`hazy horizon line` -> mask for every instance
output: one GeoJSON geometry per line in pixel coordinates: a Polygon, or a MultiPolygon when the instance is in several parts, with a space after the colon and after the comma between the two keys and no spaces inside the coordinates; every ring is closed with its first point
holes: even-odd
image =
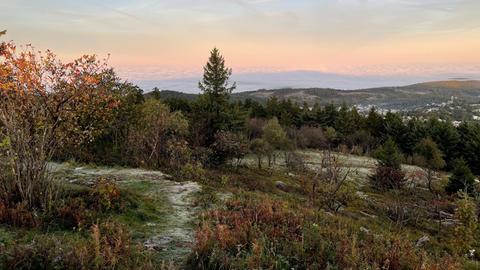
{"type": "MultiPolygon", "coordinates": [[[[327,88],[341,90],[359,90],[371,88],[388,87],[400,87],[414,84],[438,81],[449,81],[454,80],[459,81],[480,80],[480,75],[473,74],[451,73],[426,74],[412,75],[409,74],[385,75],[374,74],[370,75],[346,74],[311,70],[292,70],[290,71],[270,71],[237,73],[232,75],[231,81],[237,83],[237,87],[236,92],[241,92],[263,90],[290,89],[321,88],[327,88]]],[[[201,78],[201,74],[181,78],[167,79],[134,79],[129,81],[136,84],[146,92],[150,91],[156,87],[161,90],[168,90],[186,93],[196,93],[200,92],[197,86],[201,78]]]]}

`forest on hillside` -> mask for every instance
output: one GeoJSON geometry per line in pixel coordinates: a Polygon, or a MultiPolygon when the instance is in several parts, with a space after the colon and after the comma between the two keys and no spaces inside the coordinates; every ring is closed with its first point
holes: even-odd
{"type": "Polygon", "coordinates": [[[394,112],[378,113],[374,107],[367,113],[359,113],[355,106],[336,104],[310,106],[285,99],[270,98],[264,104],[254,100],[234,101],[230,98],[237,85],[229,80],[232,73],[218,49],[212,49],[199,84],[201,94],[197,99],[163,98],[154,93],[146,95],[139,87],[120,78],[105,60],[86,55],[71,62],[62,62],[52,51],[38,52],[31,46],[19,47],[11,42],[2,42],[0,49],[0,256],[0,269],[414,269],[480,269],[480,228],[478,224],[480,201],[480,123],[468,120],[456,125],[446,119],[406,117],[394,112]],[[176,242],[164,236],[166,229],[180,229],[172,220],[184,220],[179,233],[168,234],[170,238],[191,233],[192,241],[176,242]],[[173,205],[166,197],[193,186],[191,194],[173,205]],[[153,229],[158,230],[159,241],[145,239],[153,229]]]}

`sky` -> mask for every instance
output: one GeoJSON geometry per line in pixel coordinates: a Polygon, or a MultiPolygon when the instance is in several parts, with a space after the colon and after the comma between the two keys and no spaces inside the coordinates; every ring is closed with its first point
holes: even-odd
{"type": "Polygon", "coordinates": [[[371,85],[400,83],[426,79],[446,79],[450,76],[480,78],[480,0],[81,0],[0,0],[0,30],[7,29],[8,33],[4,39],[13,40],[18,44],[30,43],[40,50],[51,49],[64,59],[72,59],[83,54],[98,54],[101,58],[109,55],[109,62],[123,78],[143,85],[176,88],[188,87],[181,81],[191,81],[199,77],[212,47],[218,47],[240,80],[251,82],[251,87],[297,86],[304,82],[298,71],[308,71],[308,75],[319,74],[310,86],[354,88],[355,78],[371,80],[371,85]],[[349,84],[330,83],[324,75],[347,76],[349,84]],[[261,74],[285,74],[274,78],[261,74]],[[264,80],[280,80],[276,85],[264,80]],[[288,77],[287,83],[282,82],[282,77],[288,77]]]}

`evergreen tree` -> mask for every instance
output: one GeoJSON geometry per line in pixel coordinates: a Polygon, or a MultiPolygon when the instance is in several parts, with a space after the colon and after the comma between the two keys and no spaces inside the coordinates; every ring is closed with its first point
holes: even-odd
{"type": "Polygon", "coordinates": [[[438,148],[437,144],[430,138],[427,138],[420,141],[415,148],[415,152],[421,156],[423,165],[427,169],[427,174],[428,188],[432,191],[432,180],[434,171],[443,168],[445,165],[445,161],[444,161],[442,152],[438,148]]]}
{"type": "Polygon", "coordinates": [[[404,185],[405,181],[405,173],[401,169],[402,155],[392,138],[388,138],[386,142],[377,150],[376,156],[378,159],[378,165],[376,169],[375,174],[370,177],[374,187],[382,189],[399,189],[404,185]]]}
{"type": "Polygon", "coordinates": [[[265,108],[267,115],[268,118],[277,117],[277,118],[279,117],[281,112],[279,102],[277,97],[273,96],[267,100],[266,106],[265,108]]]}
{"type": "Polygon", "coordinates": [[[235,123],[240,122],[234,120],[240,115],[234,114],[229,102],[230,93],[235,89],[235,82],[230,86],[229,79],[233,70],[225,66],[225,61],[218,49],[214,48],[212,51],[208,61],[204,68],[204,73],[202,81],[198,84],[203,93],[193,105],[192,110],[192,140],[195,145],[209,147],[215,140],[215,135],[218,131],[227,130],[231,130],[235,123]]]}
{"type": "Polygon", "coordinates": [[[150,94],[152,98],[159,100],[161,99],[161,93],[158,87],[154,87],[151,92],[150,94]]]}
{"type": "Polygon", "coordinates": [[[340,138],[340,140],[344,140],[346,136],[354,132],[352,119],[350,118],[349,109],[345,103],[340,107],[338,111],[337,116],[335,119],[334,127],[336,131],[337,131],[340,138]]]}
{"type": "Polygon", "coordinates": [[[222,103],[228,101],[229,96],[236,87],[236,84],[234,83],[230,86],[229,79],[232,73],[232,69],[226,67],[224,57],[220,53],[220,52],[216,47],[211,52],[211,54],[207,63],[204,67],[204,73],[203,78],[201,82],[199,82],[199,87],[203,92],[204,94],[218,103],[222,103]]]}
{"type": "Polygon", "coordinates": [[[471,169],[474,174],[480,174],[480,125],[476,123],[470,122],[464,122],[458,129],[460,136],[459,150],[468,165],[471,169]]]}
{"type": "Polygon", "coordinates": [[[447,193],[451,194],[460,191],[472,192],[474,184],[474,176],[471,171],[464,159],[458,159],[454,161],[452,174],[450,178],[449,177],[449,182],[445,189],[447,193]]]}
{"type": "Polygon", "coordinates": [[[421,140],[427,137],[427,132],[425,123],[417,118],[413,118],[406,124],[406,128],[407,130],[405,135],[404,136],[405,141],[404,148],[405,153],[410,155],[414,153],[415,148],[421,140]]]}
{"type": "Polygon", "coordinates": [[[389,167],[393,168],[394,169],[401,169],[401,165],[403,157],[396,144],[392,138],[388,138],[386,142],[379,148],[375,154],[375,156],[378,160],[380,166],[389,167]]]}
{"type": "Polygon", "coordinates": [[[319,124],[324,127],[335,127],[335,125],[336,119],[338,115],[338,111],[336,105],[332,103],[325,106],[325,108],[321,111],[320,116],[320,120],[319,124]]]}
{"type": "Polygon", "coordinates": [[[399,147],[404,151],[405,151],[405,144],[406,146],[405,140],[405,136],[407,132],[407,128],[403,122],[402,117],[397,113],[387,112],[384,119],[384,134],[382,134],[383,138],[389,138],[387,137],[393,138],[399,147]]]}
{"type": "Polygon", "coordinates": [[[428,132],[428,136],[432,138],[437,144],[444,155],[447,164],[447,168],[450,169],[453,167],[453,161],[459,157],[459,153],[460,135],[456,128],[455,128],[451,122],[443,122],[436,118],[431,118],[427,123],[426,129],[428,132]]]}
{"type": "Polygon", "coordinates": [[[382,116],[377,112],[375,108],[371,108],[368,114],[366,121],[366,126],[368,130],[373,136],[379,138],[382,134],[386,133],[384,131],[384,120],[382,116]]]}

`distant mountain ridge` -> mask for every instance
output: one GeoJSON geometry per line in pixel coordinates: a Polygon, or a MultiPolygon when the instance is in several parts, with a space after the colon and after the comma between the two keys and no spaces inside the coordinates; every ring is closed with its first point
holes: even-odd
{"type": "MultiPolygon", "coordinates": [[[[374,106],[386,109],[412,109],[432,103],[440,103],[449,101],[453,98],[465,100],[469,103],[480,103],[480,80],[449,80],[447,81],[435,81],[397,87],[383,87],[352,90],[343,90],[327,88],[288,88],[267,90],[263,89],[254,91],[241,92],[232,94],[232,100],[242,100],[251,99],[262,103],[273,97],[280,99],[289,99],[301,104],[305,102],[311,105],[318,103],[322,105],[333,103],[340,104],[345,103],[349,105],[364,106],[374,106]]],[[[198,95],[190,94],[174,91],[161,91],[161,98],[178,97],[182,97],[192,100],[198,95]]]]}

